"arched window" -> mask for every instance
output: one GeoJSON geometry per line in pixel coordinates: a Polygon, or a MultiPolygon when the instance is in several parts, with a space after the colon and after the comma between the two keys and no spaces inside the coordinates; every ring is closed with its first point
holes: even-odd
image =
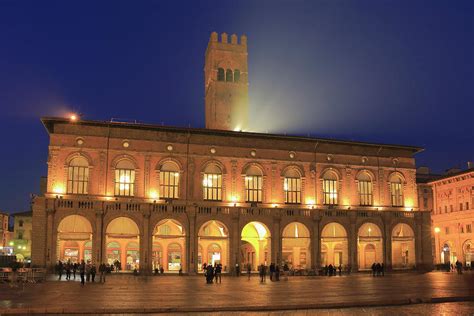
{"type": "Polygon", "coordinates": [[[324,174],[323,179],[323,203],[326,205],[337,205],[338,203],[338,178],[335,172],[331,171],[328,171],[324,174]]]}
{"type": "Polygon", "coordinates": [[[245,183],[246,202],[262,202],[263,184],[263,178],[261,170],[257,166],[252,166],[246,170],[245,183]]]}
{"type": "Polygon", "coordinates": [[[225,81],[225,72],[223,68],[218,68],[217,80],[220,81],[225,81]]]}
{"type": "Polygon", "coordinates": [[[390,186],[391,200],[392,206],[400,207],[404,205],[403,196],[403,188],[402,181],[401,177],[397,175],[393,175],[390,179],[390,186]]]}
{"type": "Polygon", "coordinates": [[[163,164],[160,170],[160,197],[172,199],[176,199],[179,198],[179,179],[180,175],[178,166],[174,163],[168,161],[163,164]]]}
{"type": "Polygon", "coordinates": [[[358,182],[358,188],[360,201],[360,205],[363,206],[369,206],[373,205],[373,191],[372,180],[370,176],[367,172],[361,172],[357,178],[358,182]]]}
{"type": "Polygon", "coordinates": [[[88,161],[83,157],[77,157],[72,159],[68,167],[67,194],[88,194],[88,186],[89,172],[88,161]]]}
{"type": "Polygon", "coordinates": [[[133,163],[128,160],[122,160],[117,163],[115,171],[115,196],[134,196],[135,169],[133,163]]]}
{"type": "Polygon", "coordinates": [[[301,203],[301,179],[300,174],[297,170],[293,168],[286,171],[284,175],[284,185],[285,199],[285,203],[290,204],[297,204],[301,203]]]}
{"type": "Polygon", "coordinates": [[[239,69],[235,69],[234,72],[234,82],[239,82],[240,80],[240,71],[239,69]]]}
{"type": "Polygon", "coordinates": [[[233,73],[231,69],[227,69],[226,72],[226,82],[233,82],[233,73]]]}
{"type": "Polygon", "coordinates": [[[222,201],[222,174],[221,170],[217,165],[213,164],[209,164],[204,170],[203,181],[203,199],[205,200],[222,201]]]}

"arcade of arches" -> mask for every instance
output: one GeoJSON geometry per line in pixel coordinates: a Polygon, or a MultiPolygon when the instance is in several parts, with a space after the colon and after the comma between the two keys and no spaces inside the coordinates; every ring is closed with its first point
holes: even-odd
{"type": "MultiPolygon", "coordinates": [[[[191,271],[201,271],[203,264],[222,264],[224,272],[230,272],[235,264],[234,257],[243,269],[249,264],[254,272],[262,262],[268,265],[272,262],[278,262],[283,265],[287,264],[291,269],[300,270],[311,269],[331,264],[337,266],[347,267],[351,261],[350,240],[347,229],[341,223],[329,222],[321,227],[319,245],[320,253],[315,252],[318,245],[318,240],[314,241],[309,225],[299,222],[290,222],[281,229],[280,240],[271,240],[274,233],[267,225],[259,221],[252,221],[245,224],[240,231],[238,257],[233,256],[232,247],[232,236],[227,225],[217,219],[205,221],[198,227],[196,239],[196,255],[188,253],[189,239],[185,227],[180,221],[173,219],[163,219],[156,224],[151,232],[150,245],[151,252],[149,270],[162,269],[166,272],[191,271]],[[193,262],[187,256],[196,257],[193,262]]],[[[368,270],[374,262],[386,262],[387,255],[386,250],[390,251],[391,266],[395,269],[414,268],[417,258],[415,253],[416,245],[414,232],[410,225],[403,223],[394,224],[388,244],[378,224],[367,222],[359,226],[355,243],[356,250],[354,260],[359,270],[368,270]]],[[[142,235],[136,221],[128,217],[121,216],[113,219],[104,228],[103,260],[108,263],[119,265],[122,271],[130,271],[140,268],[140,256],[147,256],[140,248],[142,235]]],[[[57,227],[56,259],[64,261],[70,260],[74,262],[96,260],[94,254],[99,253],[98,249],[93,247],[95,240],[95,234],[89,219],[80,215],[71,215],[63,218],[57,227]]],[[[450,246],[447,241],[443,246],[443,258],[452,262],[457,254],[450,252],[450,246]]],[[[474,259],[473,244],[469,241],[464,244],[466,256],[474,259]]]]}

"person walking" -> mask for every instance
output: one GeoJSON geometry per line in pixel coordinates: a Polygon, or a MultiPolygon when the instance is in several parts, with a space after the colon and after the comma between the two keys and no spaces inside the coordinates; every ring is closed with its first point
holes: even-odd
{"type": "Polygon", "coordinates": [[[249,262],[247,265],[247,272],[248,280],[250,280],[251,274],[251,265],[249,262]]]}
{"type": "Polygon", "coordinates": [[[260,265],[258,271],[259,269],[260,282],[263,283],[264,281],[264,265],[262,264],[260,265]]]}
{"type": "Polygon", "coordinates": [[[85,285],[85,281],[84,274],[85,276],[86,265],[84,261],[85,260],[81,260],[81,264],[80,262],[78,269],[79,267],[79,271],[81,279],[81,286],[83,286],[85,285]]]}
{"type": "Polygon", "coordinates": [[[373,278],[374,276],[375,278],[376,270],[376,263],[374,262],[371,267],[372,271],[373,278]]]}
{"type": "Polygon", "coordinates": [[[342,274],[342,266],[340,263],[338,267],[339,275],[340,277],[342,274]]]}
{"type": "Polygon", "coordinates": [[[91,281],[94,282],[95,282],[95,278],[97,270],[96,267],[97,266],[93,263],[91,266],[91,281]]]}
{"type": "Polygon", "coordinates": [[[280,268],[278,264],[275,267],[275,279],[276,281],[280,281],[280,268]]]}
{"type": "Polygon", "coordinates": [[[385,268],[383,263],[381,263],[381,272],[382,276],[384,276],[385,268]]]}
{"type": "Polygon", "coordinates": [[[222,266],[219,262],[219,264],[216,264],[215,269],[215,273],[214,271],[215,276],[215,280],[216,284],[219,283],[221,283],[221,276],[222,270],[222,266]]]}
{"type": "Polygon", "coordinates": [[[68,261],[65,265],[66,279],[66,280],[70,280],[71,272],[71,262],[69,259],[68,261]]]}
{"type": "Polygon", "coordinates": [[[58,263],[58,271],[59,279],[57,280],[61,280],[63,272],[64,267],[62,262],[60,260],[58,263]]]}
{"type": "Polygon", "coordinates": [[[105,283],[106,272],[107,268],[105,264],[106,263],[101,263],[99,266],[99,279],[100,283],[105,283]]]}
{"type": "Polygon", "coordinates": [[[240,276],[240,267],[238,263],[236,263],[235,268],[237,278],[238,277],[240,276]]]}
{"type": "Polygon", "coordinates": [[[91,270],[91,265],[89,260],[85,266],[86,282],[90,282],[91,270]]]}
{"type": "Polygon", "coordinates": [[[271,263],[269,268],[270,276],[270,281],[273,281],[273,277],[275,270],[275,264],[273,263],[271,263]]]}
{"type": "Polygon", "coordinates": [[[72,267],[74,281],[76,278],[76,272],[78,268],[78,264],[79,263],[75,262],[72,267]]]}

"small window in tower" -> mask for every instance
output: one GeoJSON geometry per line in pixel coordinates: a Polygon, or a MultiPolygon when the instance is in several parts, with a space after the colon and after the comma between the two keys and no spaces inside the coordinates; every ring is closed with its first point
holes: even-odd
{"type": "Polygon", "coordinates": [[[225,81],[225,73],[223,68],[218,68],[218,72],[217,79],[219,81],[225,81]]]}
{"type": "Polygon", "coordinates": [[[234,82],[239,82],[240,80],[240,70],[236,69],[235,71],[234,69],[234,82]]]}
{"type": "Polygon", "coordinates": [[[227,69],[226,72],[226,82],[232,82],[233,80],[233,73],[231,69],[227,69]]]}

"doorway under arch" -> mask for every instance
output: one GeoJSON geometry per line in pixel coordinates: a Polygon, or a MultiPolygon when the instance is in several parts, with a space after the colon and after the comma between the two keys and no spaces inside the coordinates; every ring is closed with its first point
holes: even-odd
{"type": "Polygon", "coordinates": [[[140,261],[139,254],[140,234],[138,226],[133,220],[127,217],[117,217],[108,224],[106,230],[106,243],[107,247],[106,251],[107,255],[107,262],[123,271],[132,271],[136,268],[138,271],[140,261]]]}
{"type": "Polygon", "coordinates": [[[292,222],[285,227],[282,234],[282,254],[283,264],[287,264],[292,269],[309,269],[311,266],[310,235],[308,228],[304,224],[297,222],[292,222]]]}
{"type": "Polygon", "coordinates": [[[83,216],[77,215],[69,215],[62,219],[58,225],[57,236],[57,260],[75,262],[79,263],[81,260],[85,260],[87,259],[92,260],[92,255],[89,259],[84,257],[84,247],[88,242],[92,242],[92,227],[88,219],[83,216]]]}
{"type": "Polygon", "coordinates": [[[338,267],[340,265],[347,268],[348,262],[348,244],[347,233],[344,227],[340,224],[335,222],[331,222],[324,226],[321,236],[321,265],[323,266],[330,265],[338,267]]]}
{"type": "Polygon", "coordinates": [[[407,269],[414,268],[416,263],[415,250],[415,240],[414,233],[411,227],[404,223],[399,223],[393,228],[392,233],[392,267],[395,269],[407,269]]]}
{"type": "Polygon", "coordinates": [[[380,228],[376,225],[372,223],[365,223],[359,228],[358,235],[358,266],[360,270],[370,270],[373,263],[384,263],[383,256],[383,239],[382,234],[380,228]]]}
{"type": "Polygon", "coordinates": [[[198,271],[201,271],[203,263],[215,265],[217,263],[221,264],[224,272],[228,271],[229,259],[229,236],[228,229],[221,221],[212,220],[203,224],[200,228],[198,234],[198,247],[201,257],[201,263],[198,259],[198,271]]]}
{"type": "Polygon", "coordinates": [[[153,256],[152,261],[157,264],[153,268],[162,268],[166,272],[179,272],[179,270],[186,271],[187,269],[185,257],[185,251],[186,247],[185,242],[186,233],[183,226],[179,221],[172,219],[162,219],[155,227],[153,233],[153,245],[161,245],[155,248],[158,251],[153,251],[153,256]]]}

